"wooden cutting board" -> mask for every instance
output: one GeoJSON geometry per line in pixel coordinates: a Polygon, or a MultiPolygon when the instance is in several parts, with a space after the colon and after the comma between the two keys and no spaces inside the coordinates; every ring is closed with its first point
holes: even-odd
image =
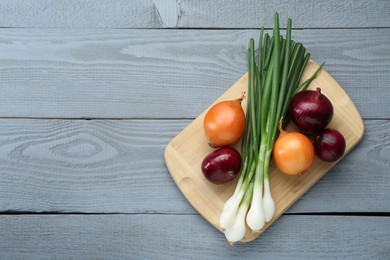
{"type": "MultiPolygon", "coordinates": [[[[214,150],[207,144],[203,130],[203,120],[206,113],[211,106],[218,102],[238,98],[242,92],[247,90],[248,80],[247,73],[241,78],[193,121],[168,144],[164,153],[166,164],[172,177],[178,187],[189,202],[201,215],[215,227],[221,231],[219,224],[219,219],[224,203],[233,193],[238,177],[231,183],[221,185],[215,185],[209,182],[203,177],[200,166],[203,159],[206,155],[214,150]]],[[[259,232],[253,234],[248,227],[242,242],[249,242],[257,237],[277,219],[337,163],[326,163],[316,158],[312,167],[306,174],[298,176],[289,176],[280,172],[272,162],[270,168],[270,186],[272,195],[276,205],[275,217],[259,232]]],[[[335,80],[326,71],[322,70],[311,84],[309,89],[321,88],[323,94],[331,100],[334,108],[334,116],[328,127],[335,128],[343,134],[346,140],[346,151],[344,156],[356,146],[363,137],[364,127],[362,119],[353,102],[335,80]]],[[[315,71],[319,65],[310,60],[306,67],[301,80],[307,80],[315,71]]],[[[291,122],[287,127],[286,131],[297,130],[291,122]]],[[[242,104],[245,111],[246,103],[245,99],[242,104]]],[[[235,146],[239,151],[240,144],[235,146]]]]}

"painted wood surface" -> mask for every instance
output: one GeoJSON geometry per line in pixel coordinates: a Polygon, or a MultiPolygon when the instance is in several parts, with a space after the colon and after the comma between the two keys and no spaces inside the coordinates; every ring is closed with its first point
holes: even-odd
{"type": "Polygon", "coordinates": [[[390,183],[388,171],[390,154],[389,95],[390,1],[377,0],[371,1],[270,1],[256,0],[234,1],[156,0],[135,1],[114,0],[39,0],[33,1],[1,0],[0,8],[0,259],[87,259],[242,259],[330,259],[388,259],[390,255],[389,237],[390,183]],[[249,244],[229,247],[221,234],[200,217],[183,198],[168,173],[163,160],[163,152],[167,143],[246,71],[247,38],[258,35],[259,26],[271,27],[274,8],[278,10],[282,18],[288,16],[294,19],[295,29],[293,35],[306,44],[316,62],[327,61],[326,69],[348,93],[365,119],[366,132],[362,143],[307,193],[260,238],[249,244]],[[75,118],[134,119],[138,120],[71,120],[75,118]],[[67,120],[49,120],[45,118],[63,118],[67,120]]]}
{"type": "Polygon", "coordinates": [[[179,28],[257,28],[263,26],[270,28],[273,24],[273,15],[276,10],[283,17],[290,17],[294,19],[294,28],[339,28],[390,27],[390,2],[385,0],[367,1],[363,0],[329,1],[309,1],[301,0],[289,1],[245,0],[241,1],[223,0],[204,1],[194,0],[134,0],[130,1],[122,0],[36,0],[32,1],[18,0],[1,0],[0,5],[0,27],[46,28],[179,28]]]}
{"type": "MultiPolygon", "coordinates": [[[[11,120],[1,119],[0,124],[0,211],[41,212],[135,213],[195,214],[195,212],[176,187],[165,165],[162,155],[168,142],[188,124],[189,120],[11,120]]],[[[287,213],[328,212],[390,212],[390,176],[388,172],[390,165],[389,157],[390,149],[390,122],[386,120],[365,120],[365,136],[361,143],[326,175],[291,208],[287,213]]]]}
{"type": "Polygon", "coordinates": [[[214,259],[373,259],[388,259],[390,252],[388,241],[390,240],[390,218],[386,217],[340,216],[283,216],[258,239],[246,244],[237,244],[233,247],[227,244],[223,235],[213,228],[203,219],[197,215],[128,215],[46,215],[45,216],[33,215],[0,216],[0,229],[3,233],[0,237],[0,259],[70,259],[214,259]]]}
{"type": "MultiPolygon", "coordinates": [[[[258,37],[258,31],[253,30],[79,30],[2,29],[0,36],[0,90],[0,117],[103,118],[194,118],[244,74],[247,68],[246,57],[247,44],[250,37],[258,37]]],[[[306,47],[312,54],[312,59],[318,63],[327,62],[325,68],[339,83],[351,98],[364,118],[390,118],[389,95],[385,95],[390,84],[390,29],[354,29],[352,30],[305,30],[292,32],[295,40],[304,42],[306,47]]]]}

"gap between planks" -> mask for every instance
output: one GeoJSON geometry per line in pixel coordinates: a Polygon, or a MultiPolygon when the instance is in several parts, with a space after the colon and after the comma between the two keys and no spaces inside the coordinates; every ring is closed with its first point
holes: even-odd
{"type": "MultiPolygon", "coordinates": [[[[152,212],[139,212],[129,213],[113,212],[109,213],[79,212],[66,212],[46,211],[42,212],[24,211],[4,211],[0,212],[0,216],[3,215],[200,215],[196,213],[174,213],[152,212]]],[[[344,216],[348,217],[352,216],[361,217],[390,217],[390,212],[307,212],[303,213],[285,213],[282,215],[291,216],[344,216]]]]}
{"type": "Polygon", "coordinates": [[[178,120],[176,121],[185,120],[193,120],[196,118],[185,118],[187,117],[179,118],[171,118],[167,117],[157,118],[149,117],[151,118],[145,117],[147,118],[133,117],[127,117],[129,118],[123,117],[90,117],[92,118],[87,117],[73,118],[69,118],[63,117],[65,118],[45,117],[1,117],[0,115],[0,120],[5,119],[3,120],[8,120],[12,119],[13,120],[17,119],[26,120],[81,120],[90,121],[94,120],[98,121],[108,120],[112,121],[117,120],[123,120],[144,121],[154,121],[152,120],[159,121],[165,121],[178,120]]]}
{"type": "MultiPolygon", "coordinates": [[[[233,27],[229,28],[229,27],[225,28],[213,27],[181,27],[163,28],[165,27],[158,28],[136,27],[135,28],[131,27],[125,27],[121,28],[115,27],[111,28],[101,27],[95,27],[91,28],[87,27],[74,28],[62,27],[50,27],[46,28],[38,27],[15,27],[9,26],[11,27],[0,27],[0,29],[29,29],[33,30],[40,29],[47,29],[52,30],[61,29],[65,30],[72,29],[78,29],[83,30],[81,29],[106,30],[146,30],[150,31],[155,30],[203,30],[208,31],[206,30],[224,31],[235,30],[239,31],[246,30],[260,30],[262,26],[256,27],[239,27],[237,28],[233,27]]],[[[361,30],[384,29],[390,29],[390,26],[380,26],[378,27],[312,27],[292,28],[293,31],[314,30],[361,30]]],[[[264,27],[264,30],[273,30],[273,27],[264,27]]],[[[286,30],[286,27],[280,27],[280,30],[286,30]]]]}
{"type": "MultiPolygon", "coordinates": [[[[92,120],[99,121],[109,120],[112,121],[118,120],[147,121],[176,121],[189,120],[193,120],[196,118],[186,117],[173,118],[165,117],[160,118],[156,117],[152,117],[148,118],[148,117],[143,118],[137,117],[94,117],[88,118],[84,117],[76,118],[70,118],[62,117],[64,118],[58,117],[60,118],[50,117],[1,117],[0,115],[0,120],[19,120],[17,119],[24,120],[77,120],[94,121],[92,120]]],[[[366,117],[361,118],[365,121],[376,120],[390,120],[390,116],[389,118],[380,118],[366,117]]]]}

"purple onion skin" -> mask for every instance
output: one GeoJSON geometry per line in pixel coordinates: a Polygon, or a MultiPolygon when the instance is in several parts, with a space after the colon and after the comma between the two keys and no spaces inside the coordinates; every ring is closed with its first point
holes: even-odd
{"type": "Polygon", "coordinates": [[[327,97],[321,93],[321,89],[317,88],[316,90],[307,90],[299,92],[294,95],[290,104],[289,111],[292,119],[299,129],[299,130],[305,134],[309,134],[316,133],[320,131],[326,127],[332,119],[333,115],[333,105],[327,97]]]}
{"type": "Polygon", "coordinates": [[[241,167],[241,156],[239,152],[233,148],[229,147],[224,147],[216,150],[207,155],[203,160],[201,165],[201,169],[204,175],[207,180],[214,184],[223,184],[228,182],[232,180],[239,174],[241,167]]]}
{"type": "Polygon", "coordinates": [[[320,133],[315,137],[313,145],[314,145],[315,153],[321,160],[328,162],[332,162],[336,161],[341,158],[344,154],[346,146],[346,143],[343,135],[339,131],[330,128],[326,128],[320,133]]]}

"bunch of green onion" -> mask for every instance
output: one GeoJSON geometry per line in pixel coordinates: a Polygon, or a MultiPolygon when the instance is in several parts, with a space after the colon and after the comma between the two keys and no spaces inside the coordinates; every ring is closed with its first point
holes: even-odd
{"type": "Polygon", "coordinates": [[[269,168],[274,142],[279,133],[278,125],[285,117],[284,123],[287,122],[286,115],[290,102],[294,94],[307,88],[324,64],[305,82],[299,85],[300,79],[310,56],[302,44],[291,40],[291,31],[292,21],[288,18],[286,36],[285,40],[280,33],[278,12],[274,20],[273,37],[270,36],[261,29],[258,47],[257,63],[255,55],[254,38],[250,39],[248,54],[248,86],[247,99],[246,126],[242,144],[242,167],[236,188],[231,198],[226,201],[220,219],[220,225],[223,230],[228,241],[232,243],[239,241],[243,238],[246,232],[246,223],[253,232],[260,231],[266,223],[274,217],[275,211],[275,204],[271,195],[269,180],[269,168]]]}

